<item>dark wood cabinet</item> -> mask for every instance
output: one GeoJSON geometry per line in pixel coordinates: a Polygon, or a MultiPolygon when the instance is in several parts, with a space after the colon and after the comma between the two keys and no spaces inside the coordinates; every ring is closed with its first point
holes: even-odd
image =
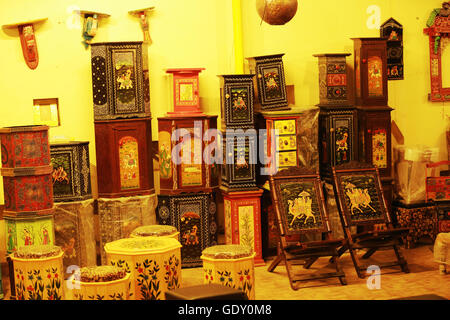
{"type": "Polygon", "coordinates": [[[320,100],[319,105],[349,105],[348,97],[349,89],[348,91],[347,70],[346,57],[350,55],[346,53],[340,54],[335,54],[329,53],[327,54],[315,54],[314,56],[318,58],[319,76],[319,94],[320,100]]]}
{"type": "Polygon", "coordinates": [[[217,116],[203,115],[205,116],[177,117],[162,117],[158,118],[158,135],[160,170],[160,194],[176,194],[184,192],[211,192],[214,188],[218,187],[218,179],[220,164],[216,163],[213,158],[219,156],[214,153],[220,149],[215,149],[211,143],[216,144],[217,135],[213,134],[212,129],[217,129],[217,116]],[[176,159],[172,157],[174,153],[177,155],[176,159]],[[208,132],[212,134],[208,138],[208,132]]]}
{"type": "Polygon", "coordinates": [[[147,44],[141,42],[115,42],[95,43],[91,44],[92,88],[95,120],[108,120],[121,118],[150,117],[150,98],[147,44]]]}
{"type": "Polygon", "coordinates": [[[387,106],[373,106],[371,107],[358,107],[359,129],[359,161],[366,162],[372,164],[378,168],[381,177],[392,177],[391,122],[391,112],[393,109],[387,106]]]}
{"type": "Polygon", "coordinates": [[[78,201],[92,198],[90,169],[89,150],[89,141],[68,141],[64,142],[54,143],[50,145],[51,162],[53,167],[52,179],[53,183],[53,194],[55,202],[66,201],[78,201]]]}
{"type": "Polygon", "coordinates": [[[258,111],[275,110],[289,110],[286,86],[284,68],[282,58],[284,54],[275,54],[271,55],[259,56],[246,58],[248,62],[247,69],[247,73],[251,74],[255,74],[254,80],[255,98],[255,109],[258,111]]]}
{"type": "Polygon", "coordinates": [[[321,106],[319,117],[319,164],[321,176],[329,181],[332,175],[331,168],[334,166],[349,162],[357,159],[358,155],[358,148],[357,111],[356,107],[350,106],[339,106],[333,107],[321,106]]]}
{"type": "Polygon", "coordinates": [[[353,38],[354,44],[354,61],[355,101],[357,106],[384,106],[388,105],[387,67],[387,48],[386,39],[380,38],[353,38]]]}
{"type": "Polygon", "coordinates": [[[254,95],[253,82],[254,74],[237,74],[235,75],[219,75],[220,81],[220,96],[221,100],[222,130],[229,128],[253,128],[255,123],[254,114],[254,95]]]}
{"type": "Polygon", "coordinates": [[[153,169],[151,143],[151,118],[137,118],[133,119],[119,119],[103,121],[95,121],[95,136],[97,167],[98,191],[100,197],[108,198],[150,194],[154,193],[153,169]]]}
{"type": "Polygon", "coordinates": [[[167,195],[158,195],[157,220],[159,224],[175,226],[179,232],[180,242],[182,245],[181,251],[182,267],[195,267],[202,266],[201,254],[204,249],[217,244],[217,233],[216,210],[215,193],[189,193],[191,194],[167,195]]]}
{"type": "Polygon", "coordinates": [[[223,138],[223,163],[221,166],[221,173],[220,188],[226,191],[255,190],[257,189],[257,174],[256,170],[257,164],[257,138],[256,131],[253,130],[254,134],[244,135],[246,134],[224,135],[223,138]]]}

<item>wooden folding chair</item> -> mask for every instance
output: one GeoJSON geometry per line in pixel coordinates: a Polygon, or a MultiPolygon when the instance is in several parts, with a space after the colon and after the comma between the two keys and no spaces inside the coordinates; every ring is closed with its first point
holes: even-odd
{"type": "Polygon", "coordinates": [[[398,261],[383,263],[377,265],[381,268],[386,267],[399,266],[403,272],[408,273],[409,271],[407,264],[398,247],[402,236],[404,236],[409,232],[409,228],[394,228],[392,222],[383,193],[378,168],[374,167],[370,164],[352,161],[352,162],[333,167],[334,188],[338,204],[338,208],[346,239],[345,245],[339,249],[339,256],[349,249],[358,277],[364,278],[368,266],[362,265],[357,255],[356,249],[367,249],[367,252],[361,257],[366,260],[378,250],[384,248],[393,248],[398,261]],[[385,230],[370,230],[373,226],[379,224],[386,224],[385,230]],[[349,228],[356,225],[356,229],[364,227],[364,231],[353,234],[349,228]]]}
{"type": "Polygon", "coordinates": [[[271,272],[283,261],[286,267],[292,290],[298,290],[303,281],[327,278],[338,277],[342,285],[347,285],[345,275],[339,265],[337,248],[343,245],[344,239],[338,240],[331,239],[331,230],[327,213],[319,174],[299,167],[292,167],[281,171],[270,177],[271,196],[275,212],[275,216],[279,239],[278,246],[278,254],[267,270],[271,272]],[[293,265],[303,265],[307,270],[319,257],[332,257],[331,265],[335,268],[337,272],[323,273],[316,272],[308,274],[294,273],[293,265]],[[298,235],[304,236],[310,234],[325,234],[326,240],[303,242],[304,241],[291,242],[286,238],[298,235]]]}

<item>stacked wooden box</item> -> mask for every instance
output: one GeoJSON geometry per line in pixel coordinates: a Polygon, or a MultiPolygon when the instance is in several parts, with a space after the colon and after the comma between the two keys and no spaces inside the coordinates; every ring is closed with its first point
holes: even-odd
{"type": "Polygon", "coordinates": [[[100,250],[102,258],[102,262],[106,262],[103,247],[105,243],[122,238],[128,237],[133,228],[126,227],[131,223],[134,227],[154,221],[154,208],[156,204],[156,197],[154,190],[152,152],[152,141],[147,44],[142,42],[107,42],[91,44],[92,77],[94,112],[95,139],[98,185],[98,212],[100,219],[100,250]],[[138,221],[130,221],[129,215],[136,217],[138,221]],[[121,227],[112,227],[113,224],[121,227]]]}

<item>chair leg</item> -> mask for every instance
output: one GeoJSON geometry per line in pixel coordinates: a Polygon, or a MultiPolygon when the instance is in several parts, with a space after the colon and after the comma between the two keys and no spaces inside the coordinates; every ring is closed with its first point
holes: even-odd
{"type": "Polygon", "coordinates": [[[401,269],[404,273],[409,273],[410,271],[406,261],[400,251],[397,245],[394,245],[393,248],[396,255],[398,261],[400,265],[401,269]]]}
{"type": "Polygon", "coordinates": [[[274,270],[282,260],[284,258],[279,254],[272,262],[268,268],[268,272],[273,272],[274,270]]]}
{"type": "Polygon", "coordinates": [[[372,248],[368,250],[362,257],[362,259],[367,259],[371,257],[378,249],[379,248],[372,248]]]}
{"type": "Polygon", "coordinates": [[[314,262],[318,260],[318,259],[316,256],[315,258],[311,258],[305,262],[305,263],[303,267],[303,268],[308,269],[309,269],[314,262]]]}
{"type": "MultiPolygon", "coordinates": [[[[340,273],[342,272],[343,274],[343,271],[340,265],[339,258],[335,256],[330,259],[330,261],[333,261],[333,263],[337,272],[340,273]]],[[[341,285],[347,285],[347,283],[346,279],[345,274],[344,275],[339,277],[339,282],[340,280],[341,285]]]]}
{"type": "Polygon", "coordinates": [[[357,255],[357,254],[353,248],[349,247],[349,251],[351,255],[352,260],[356,271],[359,278],[364,279],[365,277],[365,276],[361,271],[359,259],[357,255]]]}
{"type": "MultiPolygon", "coordinates": [[[[338,252],[338,256],[337,257],[339,257],[343,254],[348,250],[348,245],[346,244],[344,245],[338,249],[337,254],[338,252]]],[[[335,256],[331,257],[329,261],[330,263],[334,263],[334,261],[336,257],[333,257],[335,256]]]]}

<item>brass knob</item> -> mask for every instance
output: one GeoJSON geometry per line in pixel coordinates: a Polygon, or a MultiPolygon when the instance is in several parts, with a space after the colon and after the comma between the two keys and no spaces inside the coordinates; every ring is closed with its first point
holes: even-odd
{"type": "Polygon", "coordinates": [[[226,99],[229,99],[231,97],[229,96],[231,95],[227,94],[225,95],[226,99]]]}
{"type": "Polygon", "coordinates": [[[262,78],[262,75],[260,74],[258,74],[258,78],[262,78]]]}
{"type": "Polygon", "coordinates": [[[334,132],[336,130],[334,128],[330,128],[330,132],[334,132]]]}

